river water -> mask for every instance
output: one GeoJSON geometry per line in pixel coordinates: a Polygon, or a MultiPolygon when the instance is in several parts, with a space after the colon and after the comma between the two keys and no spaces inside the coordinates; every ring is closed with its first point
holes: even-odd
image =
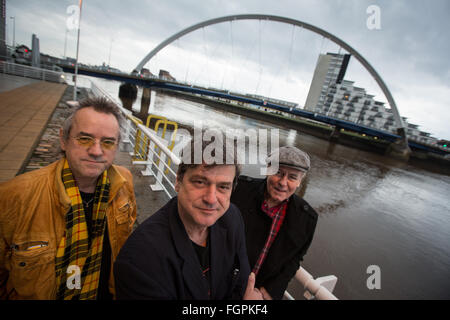
{"type": "MultiPolygon", "coordinates": [[[[450,177],[428,171],[378,155],[336,144],[293,130],[225,112],[218,111],[204,105],[157,94],[151,113],[165,116],[171,120],[190,126],[196,121],[202,120],[205,127],[223,129],[243,129],[256,128],[279,129],[281,145],[294,145],[306,151],[311,157],[311,169],[299,192],[320,215],[313,242],[301,265],[315,277],[334,275],[338,278],[334,293],[340,299],[450,299],[450,177]],[[378,266],[379,273],[368,266],[378,266]]],[[[101,80],[101,85],[113,96],[117,98],[119,83],[101,80]]],[[[295,298],[302,299],[303,292],[296,281],[291,281],[288,290],[295,298]]],[[[244,166],[243,174],[259,176],[259,166],[244,166]]],[[[139,110],[140,96],[132,108],[139,110]]]]}

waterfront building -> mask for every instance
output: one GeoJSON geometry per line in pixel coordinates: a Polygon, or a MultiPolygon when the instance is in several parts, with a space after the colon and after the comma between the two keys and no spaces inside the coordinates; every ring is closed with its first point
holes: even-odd
{"type": "MultiPolygon", "coordinates": [[[[384,103],[375,100],[373,95],[367,94],[364,88],[355,87],[353,81],[343,80],[341,83],[332,85],[329,88],[324,105],[326,109],[326,115],[331,117],[345,120],[366,126],[393,133],[396,133],[397,129],[391,108],[386,107],[384,103]]],[[[431,145],[436,143],[438,139],[431,137],[430,133],[419,130],[418,125],[408,122],[407,117],[402,117],[408,139],[413,141],[431,145]]]]}
{"type": "Polygon", "coordinates": [[[176,80],[168,71],[161,69],[160,68],[159,75],[159,79],[165,80],[168,81],[176,81],[176,80]]]}
{"type": "Polygon", "coordinates": [[[149,69],[145,68],[142,68],[140,74],[141,72],[141,76],[147,78],[156,78],[156,76],[151,73],[149,69]]]}
{"type": "Polygon", "coordinates": [[[337,84],[341,83],[345,75],[350,57],[349,53],[344,55],[332,53],[325,54],[320,54],[316,66],[312,81],[305,104],[305,109],[312,112],[322,113],[326,113],[328,107],[326,103],[328,92],[331,86],[337,84]]]}

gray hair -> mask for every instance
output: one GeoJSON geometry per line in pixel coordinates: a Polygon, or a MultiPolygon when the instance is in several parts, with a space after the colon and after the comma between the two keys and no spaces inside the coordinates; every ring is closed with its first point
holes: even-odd
{"type": "Polygon", "coordinates": [[[111,101],[106,98],[102,97],[97,97],[93,98],[88,98],[80,101],[79,105],[69,116],[64,122],[62,126],[63,135],[63,139],[67,141],[69,137],[73,122],[73,118],[78,111],[85,108],[92,107],[96,111],[100,113],[111,114],[117,119],[119,126],[119,133],[118,142],[122,141],[121,140],[121,134],[120,129],[124,120],[123,116],[119,108],[111,101]]]}

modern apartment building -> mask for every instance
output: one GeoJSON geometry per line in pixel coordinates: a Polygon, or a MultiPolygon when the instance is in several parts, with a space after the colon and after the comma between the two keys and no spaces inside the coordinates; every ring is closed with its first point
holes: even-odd
{"type": "MultiPolygon", "coordinates": [[[[350,56],[348,55],[340,55],[332,53],[328,53],[325,55],[320,55],[315,70],[305,106],[306,110],[349,121],[362,125],[393,133],[397,132],[394,116],[391,109],[385,106],[383,102],[376,101],[373,95],[366,93],[365,89],[354,86],[354,81],[343,80],[350,56]]],[[[431,137],[430,133],[425,132],[418,129],[419,126],[408,122],[406,117],[402,117],[408,139],[422,143],[432,145],[438,142],[436,138],[431,137]]]]}
{"type": "Polygon", "coordinates": [[[330,86],[341,83],[344,77],[349,61],[350,57],[349,53],[344,55],[332,53],[325,54],[320,54],[318,60],[305,104],[305,109],[313,112],[322,113],[326,113],[328,107],[325,102],[330,86]]]}

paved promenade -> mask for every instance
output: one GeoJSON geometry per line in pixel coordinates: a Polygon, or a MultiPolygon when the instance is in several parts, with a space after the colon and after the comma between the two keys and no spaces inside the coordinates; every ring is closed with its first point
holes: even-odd
{"type": "Polygon", "coordinates": [[[6,91],[0,93],[0,182],[8,180],[15,176],[26,162],[29,157],[31,152],[38,141],[49,119],[66,88],[67,85],[53,83],[41,81],[6,91]]]}

